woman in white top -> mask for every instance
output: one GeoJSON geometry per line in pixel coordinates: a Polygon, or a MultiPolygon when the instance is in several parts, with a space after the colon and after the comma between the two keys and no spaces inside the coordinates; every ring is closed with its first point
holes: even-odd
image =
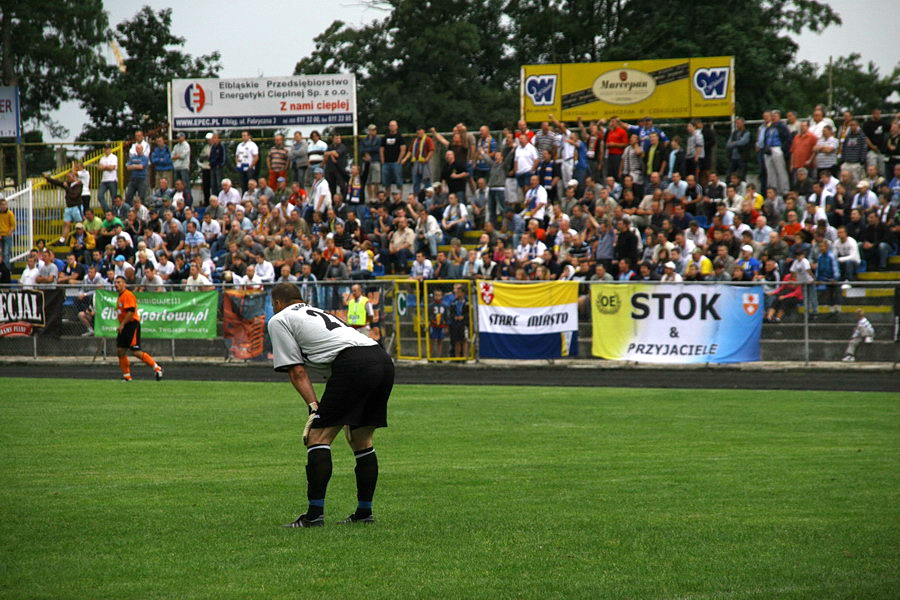
{"type": "Polygon", "coordinates": [[[314,171],[315,167],[321,166],[322,162],[324,158],[324,154],[328,149],[327,143],[322,140],[318,131],[312,131],[310,134],[310,140],[307,149],[308,161],[309,169],[314,171]]]}

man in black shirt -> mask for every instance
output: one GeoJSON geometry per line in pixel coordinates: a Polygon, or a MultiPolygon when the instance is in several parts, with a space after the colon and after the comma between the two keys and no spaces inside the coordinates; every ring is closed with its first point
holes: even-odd
{"type": "Polygon", "coordinates": [[[442,171],[441,178],[450,194],[456,194],[457,198],[464,205],[469,177],[467,166],[465,160],[458,160],[455,154],[452,150],[448,150],[445,155],[446,163],[442,171]]]}
{"type": "Polygon", "coordinates": [[[346,192],[347,147],[342,142],[341,134],[335,133],[332,137],[332,142],[329,148],[324,154],[325,177],[333,194],[339,191],[346,192]]]}
{"type": "Polygon", "coordinates": [[[402,190],[403,181],[401,160],[405,155],[407,147],[405,139],[400,135],[397,122],[392,120],[389,124],[389,130],[383,137],[381,141],[380,157],[382,168],[382,186],[386,191],[390,191],[391,185],[395,185],[402,190]]]}
{"type": "Polygon", "coordinates": [[[890,125],[886,124],[881,116],[881,110],[876,108],[872,112],[871,118],[866,121],[862,126],[863,131],[867,139],[867,143],[869,151],[867,155],[867,164],[875,165],[880,175],[884,175],[884,153],[886,145],[886,134],[890,129],[890,125]]]}

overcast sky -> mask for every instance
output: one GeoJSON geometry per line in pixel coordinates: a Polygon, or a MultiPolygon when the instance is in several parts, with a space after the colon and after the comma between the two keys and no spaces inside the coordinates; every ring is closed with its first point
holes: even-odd
{"type": "MultiPolygon", "coordinates": [[[[323,2],[319,0],[258,0],[252,3],[226,2],[219,0],[190,0],[173,6],[173,31],[187,40],[183,50],[194,56],[210,53],[217,50],[221,53],[222,77],[284,76],[292,74],[296,62],[314,49],[313,39],[337,18],[351,24],[362,24],[384,16],[383,12],[369,8],[354,0],[323,2]]],[[[842,56],[857,51],[865,62],[874,61],[882,73],[889,73],[900,59],[900,37],[896,33],[896,24],[900,22],[900,0],[825,0],[842,16],[843,26],[831,27],[821,34],[805,33],[797,37],[798,59],[827,64],[829,55],[842,56]]],[[[156,10],[172,6],[171,1],[123,0],[105,0],[110,22],[115,24],[132,17],[143,5],[150,4],[156,10]]],[[[54,117],[69,129],[69,140],[81,132],[86,116],[76,103],[67,103],[54,117]]]]}

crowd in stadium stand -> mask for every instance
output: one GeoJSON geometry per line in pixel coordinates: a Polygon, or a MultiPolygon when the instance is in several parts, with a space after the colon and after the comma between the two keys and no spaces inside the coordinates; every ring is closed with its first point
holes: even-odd
{"type": "MultiPolygon", "coordinates": [[[[884,119],[877,110],[860,123],[848,112],[836,123],[818,106],[809,118],[767,110],[760,126],[748,127],[740,117],[727,139],[718,139],[712,125],[699,120],[665,131],[647,117],[633,124],[616,119],[565,124],[552,117],[531,130],[524,121],[496,136],[484,125],[476,133],[459,123],[448,136],[421,127],[407,136],[393,120],[384,132],[372,124],[359,143],[360,163],[350,165],[352,150],[336,132],[328,142],[315,130],[306,138],[296,131],[290,144],[279,134],[264,154],[246,131],[238,144],[229,147],[212,132],[196,158],[182,133],[171,150],[161,136],[151,144],[137,131],[128,151],[126,188],[118,189],[118,160],[109,154],[100,160],[99,206],[92,206],[87,171],[79,164],[62,180],[50,180],[66,191],[65,227],[58,243],[72,248],[66,260],[57,259],[44,244],[34,252],[19,280],[25,285],[105,279],[120,275],[141,289],[161,289],[166,282],[202,290],[218,282],[257,287],[267,282],[366,279],[382,273],[406,274],[415,279],[581,280],[764,281],[767,287],[767,318],[774,320],[804,300],[799,282],[826,282],[823,302],[836,308],[841,299],[837,283],[854,280],[859,270],[884,270],[900,239],[900,119],[884,119]],[[202,192],[194,203],[191,172],[199,168],[202,192]],[[748,162],[755,161],[759,185],[747,181],[748,162]],[[727,164],[717,164],[717,148],[724,143],[727,164]],[[225,166],[233,166],[241,181],[225,178],[225,166]]],[[[806,305],[818,312],[818,297],[809,297],[806,305]]]]}

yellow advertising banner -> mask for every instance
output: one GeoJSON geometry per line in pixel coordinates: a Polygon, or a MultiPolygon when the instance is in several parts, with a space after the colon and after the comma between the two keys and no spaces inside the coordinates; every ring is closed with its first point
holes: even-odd
{"type": "Polygon", "coordinates": [[[682,118],[732,115],[734,111],[734,56],[613,62],[526,65],[521,68],[521,110],[523,118],[529,122],[545,121],[551,113],[565,122],[577,119],[593,120],[617,115],[626,121],[648,116],[656,118],[682,118]]]}

